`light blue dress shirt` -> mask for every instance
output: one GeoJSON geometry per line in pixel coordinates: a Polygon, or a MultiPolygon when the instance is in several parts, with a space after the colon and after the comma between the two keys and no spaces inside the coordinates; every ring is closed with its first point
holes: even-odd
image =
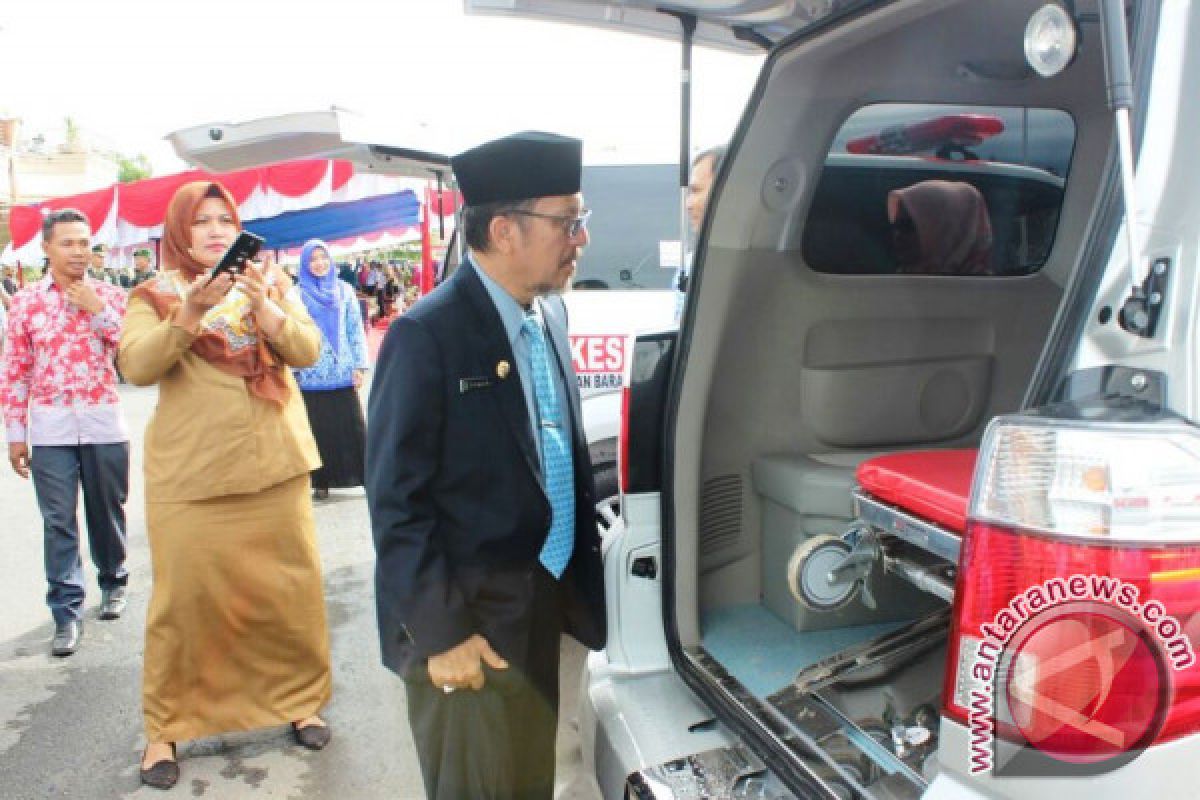
{"type": "MultiPolygon", "coordinates": [[[[541,438],[539,434],[536,401],[532,374],[531,351],[529,343],[520,333],[525,316],[525,309],[502,287],[496,282],[468,256],[466,260],[479,276],[501,319],[516,361],[516,367],[521,383],[534,442],[538,451],[539,461],[543,461],[541,450],[541,438]]],[[[558,367],[557,360],[552,358],[551,373],[559,403],[559,408],[563,409],[563,419],[567,429],[568,441],[572,441],[571,416],[569,401],[562,373],[558,367]]],[[[544,319],[541,314],[540,301],[535,299],[533,307],[539,318],[547,343],[549,354],[555,353],[552,337],[546,328],[544,319]]]]}

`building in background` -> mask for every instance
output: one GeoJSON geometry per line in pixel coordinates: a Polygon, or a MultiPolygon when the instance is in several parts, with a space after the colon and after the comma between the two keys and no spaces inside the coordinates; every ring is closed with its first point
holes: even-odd
{"type": "Polygon", "coordinates": [[[42,133],[24,139],[20,118],[0,118],[0,250],[10,241],[9,210],[12,206],[39,202],[47,199],[99,189],[116,182],[119,168],[113,156],[90,147],[69,119],[62,144],[50,145],[42,133]]]}
{"type": "Polygon", "coordinates": [[[19,120],[12,118],[0,118],[0,248],[10,240],[8,224],[10,208],[15,203],[15,195],[13,178],[14,166],[13,156],[19,127],[19,120]]]}

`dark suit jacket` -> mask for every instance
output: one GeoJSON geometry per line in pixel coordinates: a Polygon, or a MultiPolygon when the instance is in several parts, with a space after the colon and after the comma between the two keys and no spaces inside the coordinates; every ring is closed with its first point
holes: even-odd
{"type": "MultiPolygon", "coordinates": [[[[482,634],[497,652],[519,668],[524,658],[534,571],[552,519],[516,363],[501,319],[475,270],[465,263],[451,278],[392,324],[381,348],[369,400],[366,487],[376,550],[376,602],[384,665],[404,676],[423,670],[426,658],[450,649],[476,633],[482,634]],[[499,377],[499,363],[510,365],[506,378],[499,377]]],[[[594,515],[594,489],[562,302],[553,298],[542,303],[553,349],[570,395],[577,521],[574,553],[561,582],[565,630],[591,649],[604,647],[606,628],[600,543],[594,515]]]]}

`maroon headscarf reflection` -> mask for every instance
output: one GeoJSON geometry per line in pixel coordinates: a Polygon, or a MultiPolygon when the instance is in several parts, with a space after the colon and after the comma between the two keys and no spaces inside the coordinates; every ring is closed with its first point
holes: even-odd
{"type": "Polygon", "coordinates": [[[976,187],[964,182],[930,180],[888,193],[888,213],[893,229],[899,272],[909,274],[936,274],[981,275],[991,274],[992,231],[985,200],[976,187]]]}

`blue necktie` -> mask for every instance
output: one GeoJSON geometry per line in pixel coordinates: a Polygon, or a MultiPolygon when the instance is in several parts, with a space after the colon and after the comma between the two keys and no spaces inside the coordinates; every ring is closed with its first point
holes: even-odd
{"type": "Polygon", "coordinates": [[[529,340],[537,417],[536,423],[540,438],[544,484],[552,508],[552,520],[549,533],[539,556],[541,562],[556,578],[561,577],[573,552],[575,520],[575,499],[572,455],[568,431],[553,382],[545,337],[538,316],[532,312],[526,314],[521,331],[529,340]]]}

